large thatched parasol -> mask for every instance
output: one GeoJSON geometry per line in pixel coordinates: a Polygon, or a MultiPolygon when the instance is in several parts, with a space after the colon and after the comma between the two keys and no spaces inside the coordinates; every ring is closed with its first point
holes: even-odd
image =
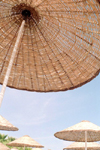
{"type": "Polygon", "coordinates": [[[0,150],[10,150],[8,147],[1,143],[0,144],[0,150]]]}
{"type": "Polygon", "coordinates": [[[41,145],[37,142],[27,135],[24,136],[13,141],[7,144],[9,146],[21,147],[25,147],[23,148],[28,147],[34,147],[41,148],[45,147],[41,145]]]}
{"type": "Polygon", "coordinates": [[[52,0],[54,1],[48,0],[22,0],[1,0],[0,3],[0,67],[0,83],[3,84],[1,95],[1,102],[2,100],[6,85],[13,88],[32,91],[46,92],[53,91],[62,91],[75,88],[80,86],[88,82],[98,75],[100,68],[100,27],[99,23],[100,17],[99,15],[100,11],[100,5],[98,0],[90,1],[92,0],[52,0]]]}
{"type": "Polygon", "coordinates": [[[17,131],[18,129],[18,128],[14,126],[7,120],[0,115],[0,130],[14,131],[17,131]]]}
{"type": "Polygon", "coordinates": [[[82,142],[85,142],[85,147],[87,150],[87,141],[90,142],[96,141],[100,141],[100,127],[88,121],[83,121],[77,124],[75,124],[75,125],[61,131],[57,132],[53,135],[55,135],[55,137],[65,140],[72,141],[82,142]]]}
{"type": "MultiPolygon", "coordinates": [[[[84,150],[85,148],[85,143],[83,142],[75,142],[73,143],[67,147],[62,150],[84,150]]],[[[100,144],[99,144],[95,142],[87,142],[87,149],[90,150],[100,150],[100,144]]]]}

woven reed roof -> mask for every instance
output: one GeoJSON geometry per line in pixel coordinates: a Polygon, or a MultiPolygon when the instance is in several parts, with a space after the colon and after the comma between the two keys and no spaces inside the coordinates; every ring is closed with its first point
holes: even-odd
{"type": "Polygon", "coordinates": [[[17,52],[12,68],[8,82],[8,86],[13,88],[32,91],[48,92],[49,91],[62,91],[79,87],[88,82],[94,78],[99,74],[100,68],[100,27],[99,23],[100,17],[100,3],[96,0],[63,0],[65,1],[57,0],[34,0],[36,1],[28,0],[2,0],[0,3],[0,65],[0,83],[2,84],[8,64],[15,42],[18,31],[19,28],[23,19],[26,19],[25,29],[20,43],[17,52]]]}
{"type": "Polygon", "coordinates": [[[74,126],[69,127],[61,131],[57,132],[53,135],[55,135],[55,137],[65,140],[71,141],[84,142],[85,140],[85,131],[87,131],[87,141],[90,142],[96,141],[100,141],[100,127],[88,121],[83,121],[79,123],[74,125],[74,126]]]}
{"type": "MultiPolygon", "coordinates": [[[[83,142],[75,142],[73,143],[67,147],[62,150],[84,150],[85,148],[85,143],[83,142]]],[[[100,150],[100,144],[93,142],[87,142],[87,149],[89,150],[93,150],[91,149],[96,150],[100,150]]]]}
{"type": "Polygon", "coordinates": [[[0,150],[10,150],[8,147],[1,143],[0,144],[0,150]]]}
{"type": "Polygon", "coordinates": [[[18,128],[14,126],[7,120],[0,115],[0,130],[14,131],[17,131],[18,129],[18,128]]]}
{"type": "Polygon", "coordinates": [[[27,135],[24,136],[13,141],[7,144],[9,146],[21,147],[25,147],[23,146],[28,147],[36,147],[41,148],[45,147],[41,145],[37,142],[27,135]]]}

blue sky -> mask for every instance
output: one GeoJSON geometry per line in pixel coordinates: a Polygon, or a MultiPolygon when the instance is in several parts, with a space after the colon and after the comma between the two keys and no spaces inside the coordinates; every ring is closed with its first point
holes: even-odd
{"type": "Polygon", "coordinates": [[[41,144],[45,146],[44,150],[49,150],[47,149],[56,150],[61,150],[69,145],[71,142],[61,140],[54,137],[54,133],[58,131],[60,131],[66,128],[78,123],[83,120],[87,120],[99,126],[100,126],[100,75],[97,76],[97,77],[90,82],[77,89],[64,92],[41,93],[40,93],[17,90],[9,88],[6,88],[6,90],[2,105],[0,109],[0,114],[14,125],[19,128],[19,131],[13,131],[15,132],[9,131],[10,132],[5,131],[1,131],[1,133],[6,134],[7,134],[16,138],[22,137],[24,135],[28,135],[41,144]]]}

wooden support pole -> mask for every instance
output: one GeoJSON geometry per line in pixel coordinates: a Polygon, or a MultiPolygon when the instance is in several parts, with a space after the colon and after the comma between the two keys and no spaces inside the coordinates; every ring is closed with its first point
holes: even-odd
{"type": "Polygon", "coordinates": [[[85,150],[87,150],[87,131],[85,131],[85,150]]]}
{"type": "Polygon", "coordinates": [[[25,150],[25,146],[24,145],[24,150],[25,150]]]}
{"type": "Polygon", "coordinates": [[[18,32],[18,34],[14,48],[12,53],[8,67],[6,73],[2,87],[0,94],[0,108],[2,103],[2,102],[4,95],[5,91],[8,81],[11,70],[14,60],[18,47],[19,44],[21,39],[24,28],[25,22],[25,20],[23,20],[18,32]]]}

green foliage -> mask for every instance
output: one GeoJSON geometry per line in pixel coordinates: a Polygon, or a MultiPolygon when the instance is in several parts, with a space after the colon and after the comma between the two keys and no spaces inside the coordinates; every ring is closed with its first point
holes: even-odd
{"type": "Polygon", "coordinates": [[[1,143],[7,141],[7,138],[6,140],[7,136],[8,135],[0,134],[0,141],[1,143]]]}
{"type": "MultiPolygon", "coordinates": [[[[25,150],[32,150],[32,148],[27,148],[26,146],[25,150]]],[[[25,148],[19,148],[17,147],[18,150],[23,150],[25,148]]]]}
{"type": "Polygon", "coordinates": [[[13,137],[9,137],[8,135],[7,141],[11,142],[15,140],[15,138],[13,137]]]}

